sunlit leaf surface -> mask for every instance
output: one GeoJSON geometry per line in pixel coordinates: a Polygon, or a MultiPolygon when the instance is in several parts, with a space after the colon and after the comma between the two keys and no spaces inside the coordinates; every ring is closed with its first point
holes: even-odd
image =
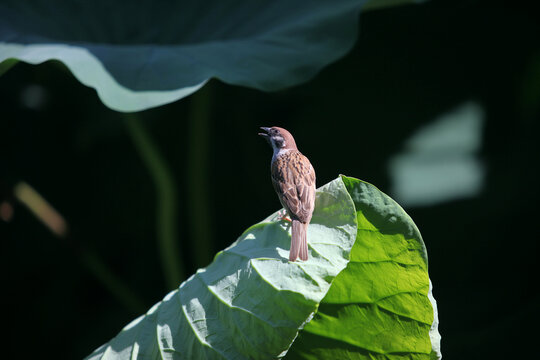
{"type": "Polygon", "coordinates": [[[357,238],[352,250],[349,264],[336,278],[326,296],[322,301],[312,321],[308,323],[293,346],[290,353],[295,358],[318,359],[429,359],[439,357],[440,342],[437,326],[432,327],[437,316],[436,302],[432,298],[427,269],[427,254],[420,233],[411,219],[397,203],[372,185],[353,178],[342,177],[355,205],[358,224],[357,238]]]}
{"type": "Polygon", "coordinates": [[[211,265],[199,271],[152,308],[148,313],[131,323],[112,340],[95,351],[88,359],[148,359],[175,358],[198,359],[267,359],[288,356],[292,358],[343,358],[349,356],[362,359],[377,358],[428,358],[438,343],[431,344],[430,333],[436,311],[428,295],[430,291],[425,248],[415,224],[396,203],[371,185],[352,178],[341,177],[318,189],[316,207],[308,232],[310,259],[305,262],[288,262],[290,240],[288,222],[279,219],[277,213],[249,229],[232,245],[218,254],[211,265]]]}
{"type": "Polygon", "coordinates": [[[356,233],[356,218],[353,203],[341,180],[337,179],[319,189],[317,196],[317,206],[308,234],[310,245],[310,259],[306,262],[288,262],[288,250],[290,245],[289,222],[277,219],[276,214],[249,229],[230,247],[217,254],[212,264],[196,273],[152,308],[149,312],[129,325],[107,344],[98,349],[91,355],[89,359],[150,359],[173,358],[198,359],[264,359],[277,358],[287,350],[302,326],[309,319],[328,290],[333,279],[347,264],[350,250],[354,242],[356,233]]]}

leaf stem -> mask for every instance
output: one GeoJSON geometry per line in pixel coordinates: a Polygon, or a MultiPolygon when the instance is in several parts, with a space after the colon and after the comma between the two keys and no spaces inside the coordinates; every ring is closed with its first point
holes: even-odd
{"type": "Polygon", "coordinates": [[[134,294],[127,285],[118,278],[112,272],[96,253],[93,252],[86,248],[84,251],[80,253],[80,257],[81,261],[100,282],[108,290],[130,311],[135,314],[142,314],[146,309],[146,307],[139,297],[134,294]]]}
{"type": "Polygon", "coordinates": [[[211,84],[207,84],[204,88],[200,90],[192,96],[190,114],[189,114],[187,174],[187,185],[189,190],[187,194],[190,212],[189,220],[190,232],[196,241],[192,246],[192,253],[195,264],[198,267],[206,266],[211,259],[213,252],[211,247],[212,229],[211,213],[209,209],[208,193],[209,189],[208,182],[208,149],[210,144],[209,137],[209,129],[211,90],[211,84]]]}
{"type": "Polygon", "coordinates": [[[137,150],[149,172],[155,185],[157,201],[156,216],[156,227],[159,251],[166,283],[169,290],[178,287],[184,278],[183,266],[179,255],[178,240],[178,234],[176,224],[178,220],[176,203],[177,193],[175,185],[171,171],[152,140],[150,136],[145,130],[141,121],[134,113],[125,114],[124,123],[133,142],[137,150]]]}
{"type": "Polygon", "coordinates": [[[19,62],[18,60],[13,58],[10,58],[0,62],[0,76],[2,75],[19,62]]]}

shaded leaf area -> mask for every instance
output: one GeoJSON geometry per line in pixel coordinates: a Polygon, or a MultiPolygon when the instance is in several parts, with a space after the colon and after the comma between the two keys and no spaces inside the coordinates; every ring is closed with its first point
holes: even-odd
{"type": "Polygon", "coordinates": [[[326,294],[334,278],[347,264],[350,251],[356,237],[356,218],[353,203],[342,181],[339,177],[318,190],[315,213],[308,234],[310,241],[310,259],[306,262],[288,262],[288,251],[290,244],[289,223],[280,219],[277,213],[260,223],[250,228],[231,246],[217,254],[213,262],[206,268],[199,270],[176,290],[170,293],[144,315],[127,326],[112,340],[95,351],[88,359],[171,359],[176,358],[199,359],[265,359],[281,357],[287,350],[300,329],[316,310],[319,303],[326,294]]]}
{"type": "Polygon", "coordinates": [[[350,50],[356,40],[358,16],[360,10],[367,0],[346,0],[333,3],[322,0],[304,0],[300,1],[274,0],[251,2],[234,0],[206,2],[192,1],[163,1],[156,6],[154,1],[142,0],[135,3],[117,2],[50,1],[39,0],[35,1],[5,1],[0,4],[0,62],[12,58],[33,64],[55,59],[64,63],[81,83],[96,89],[102,101],[110,108],[121,111],[136,111],[171,102],[186,96],[199,89],[208,79],[215,77],[227,83],[265,90],[276,90],[303,82],[311,78],[324,66],[336,60],[350,50]]]}
{"type": "MultiPolygon", "coordinates": [[[[355,204],[358,224],[357,238],[352,250],[349,264],[336,278],[314,317],[300,333],[290,352],[291,358],[320,359],[429,359],[432,352],[430,333],[436,309],[428,297],[430,286],[427,269],[427,253],[420,234],[412,220],[399,205],[372,185],[353,178],[342,177],[355,204]]],[[[439,349],[439,344],[433,343],[433,349],[439,349]]],[[[432,358],[438,358],[434,350],[432,358]]],[[[435,325],[433,332],[438,331],[435,325]]]]}

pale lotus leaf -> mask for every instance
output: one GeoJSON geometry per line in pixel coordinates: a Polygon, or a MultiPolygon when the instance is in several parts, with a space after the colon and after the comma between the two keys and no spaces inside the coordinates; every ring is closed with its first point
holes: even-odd
{"type": "Polygon", "coordinates": [[[7,0],[0,3],[0,62],[12,58],[32,64],[38,64],[48,60],[60,60],[85,85],[95,88],[102,101],[110,108],[121,111],[136,111],[164,104],[184,97],[195,91],[211,78],[217,78],[226,83],[251,87],[263,90],[275,90],[300,83],[312,77],[324,66],[344,55],[352,46],[356,38],[358,14],[366,0],[346,0],[335,3],[321,0],[288,1],[284,0],[266,0],[254,2],[234,0],[206,2],[192,1],[152,1],[148,0],[108,2],[102,1],[13,1],[7,0]]]}
{"type": "Polygon", "coordinates": [[[413,221],[397,203],[373,186],[359,180],[342,176],[318,189],[314,214],[308,230],[309,260],[305,262],[289,262],[290,224],[276,213],[245,231],[231,246],[217,254],[212,264],[196,273],[152,308],[149,312],[124,328],[117,337],[96,350],[88,359],[268,359],[285,357],[296,359],[441,359],[437,308],[427,270],[427,252],[419,231],[413,221]]]}
{"type": "MultiPolygon", "coordinates": [[[[336,2],[321,0],[275,0],[247,1],[233,0],[207,1],[183,0],[93,1],[5,0],[0,3],[0,62],[18,60],[31,64],[39,64],[49,60],[58,60],[64,64],[82,84],[94,88],[103,103],[112,109],[127,112],[138,111],[172,102],[195,92],[212,77],[229,84],[245,86],[267,91],[281,89],[307,81],[323,68],[348,52],[356,40],[359,12],[368,0],[343,0],[336,2]]],[[[368,5],[372,8],[411,2],[406,0],[371,0],[368,5]]]]}
{"type": "Polygon", "coordinates": [[[288,251],[290,244],[290,223],[279,218],[279,213],[274,214],[262,222],[249,228],[231,246],[217,254],[213,262],[206,268],[199,270],[157,304],[146,314],[125,327],[114,339],[94,351],[88,359],[250,359],[263,359],[280,358],[285,354],[300,330],[311,317],[336,276],[347,264],[350,251],[356,236],[356,218],[354,205],[340,178],[318,189],[314,216],[308,231],[310,246],[310,259],[306,262],[288,262],[288,251]]]}

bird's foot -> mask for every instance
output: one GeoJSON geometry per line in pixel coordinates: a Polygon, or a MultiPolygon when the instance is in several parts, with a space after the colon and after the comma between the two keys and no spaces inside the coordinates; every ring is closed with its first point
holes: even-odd
{"type": "Polygon", "coordinates": [[[286,215],[288,215],[286,210],[284,209],[283,209],[279,212],[278,217],[278,221],[285,221],[291,223],[292,223],[292,220],[286,215]]]}

